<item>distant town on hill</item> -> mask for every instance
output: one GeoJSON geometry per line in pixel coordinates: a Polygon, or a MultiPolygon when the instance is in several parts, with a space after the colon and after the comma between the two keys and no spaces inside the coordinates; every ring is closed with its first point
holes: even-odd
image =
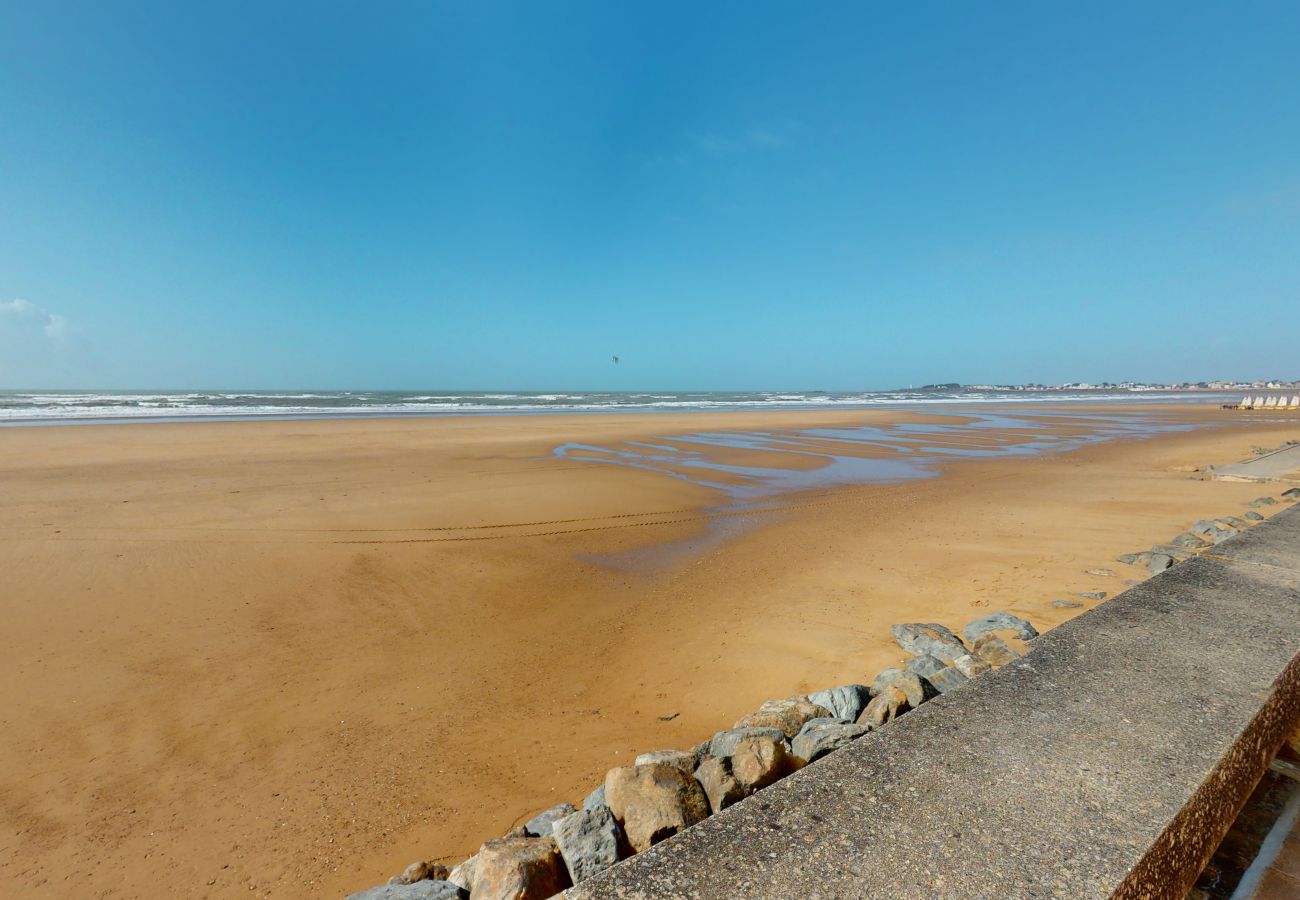
{"type": "Polygon", "coordinates": [[[1154,391],[1196,391],[1281,390],[1300,389],[1300,379],[1261,379],[1252,381],[1220,380],[1163,384],[1159,383],[1128,381],[1118,383],[1104,382],[1074,382],[1050,385],[1034,383],[1026,384],[972,384],[950,383],[929,384],[908,390],[947,392],[966,390],[975,391],[1038,392],[1061,391],[1131,391],[1135,392],[1154,391]]]}

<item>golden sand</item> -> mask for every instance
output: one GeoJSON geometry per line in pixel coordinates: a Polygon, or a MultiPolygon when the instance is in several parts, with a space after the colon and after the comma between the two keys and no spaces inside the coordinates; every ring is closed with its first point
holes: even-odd
{"type": "MultiPolygon", "coordinates": [[[[607,448],[699,431],[927,421],[926,415],[883,412],[564,416],[44,427],[0,429],[0,672],[4,689],[0,749],[0,895],[87,896],[308,897],[337,895],[378,883],[416,858],[455,862],[546,805],[581,798],[608,769],[645,750],[692,746],[767,699],[869,678],[902,656],[888,636],[892,622],[937,621],[956,627],[985,612],[1006,608],[1045,629],[1076,613],[1048,603],[1085,589],[1118,592],[1137,571],[1112,559],[1167,539],[1201,517],[1238,513],[1263,487],[1199,480],[1187,468],[1245,457],[1252,446],[1296,437],[1299,428],[1202,407],[1163,408],[1160,415],[1226,426],[1025,459],[953,461],[933,480],[815,490],[738,510],[696,483],[551,453],[568,440],[607,448]],[[1097,565],[1115,569],[1114,579],[1083,574],[1097,565]]],[[[731,449],[714,454],[727,463],[810,468],[807,455],[731,449]]]]}

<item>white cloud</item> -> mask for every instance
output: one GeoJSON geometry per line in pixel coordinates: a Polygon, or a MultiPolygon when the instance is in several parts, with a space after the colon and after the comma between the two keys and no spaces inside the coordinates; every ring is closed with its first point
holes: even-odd
{"type": "Polygon", "coordinates": [[[58,342],[67,337],[67,319],[61,315],[51,312],[24,299],[15,299],[10,301],[0,301],[0,331],[17,337],[43,335],[45,339],[58,342]]]}

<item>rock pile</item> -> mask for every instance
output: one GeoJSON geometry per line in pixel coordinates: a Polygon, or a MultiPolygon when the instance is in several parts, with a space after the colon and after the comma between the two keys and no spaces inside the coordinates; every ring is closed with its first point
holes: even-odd
{"type": "Polygon", "coordinates": [[[619,860],[645,850],[850,743],[885,726],[900,715],[1020,656],[1039,632],[1027,621],[1005,612],[997,612],[968,623],[959,636],[939,623],[912,623],[892,626],[895,641],[912,656],[902,668],[886,668],[869,685],[847,684],[809,694],[769,701],[691,750],[658,750],[639,755],[630,766],[613,768],[577,810],[567,802],[544,810],[504,837],[485,842],[477,854],[453,868],[418,861],[388,883],[350,896],[355,900],[542,900],[602,871],[619,860]]]}
{"type": "MultiPolygon", "coordinates": [[[[1147,568],[1150,573],[1157,574],[1180,562],[1184,561],[1264,520],[1264,516],[1254,510],[1264,507],[1276,505],[1279,500],[1270,496],[1262,496],[1247,504],[1248,510],[1240,517],[1230,515],[1217,518],[1200,520],[1189,529],[1170,539],[1168,543],[1155,545],[1148,551],[1122,554],[1116,558],[1120,563],[1147,568]]],[[[1287,500],[1300,501],[1300,488],[1292,488],[1282,492],[1281,496],[1287,500]]],[[[1088,594],[1078,595],[1087,598],[1088,594]]]]}

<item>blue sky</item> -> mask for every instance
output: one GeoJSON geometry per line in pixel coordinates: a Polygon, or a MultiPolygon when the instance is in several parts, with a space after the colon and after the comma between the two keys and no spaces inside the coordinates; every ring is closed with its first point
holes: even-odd
{"type": "Polygon", "coordinates": [[[934,382],[1300,377],[1300,5],[1293,3],[747,3],[12,3],[0,5],[0,386],[621,389],[865,389],[934,382]]]}

